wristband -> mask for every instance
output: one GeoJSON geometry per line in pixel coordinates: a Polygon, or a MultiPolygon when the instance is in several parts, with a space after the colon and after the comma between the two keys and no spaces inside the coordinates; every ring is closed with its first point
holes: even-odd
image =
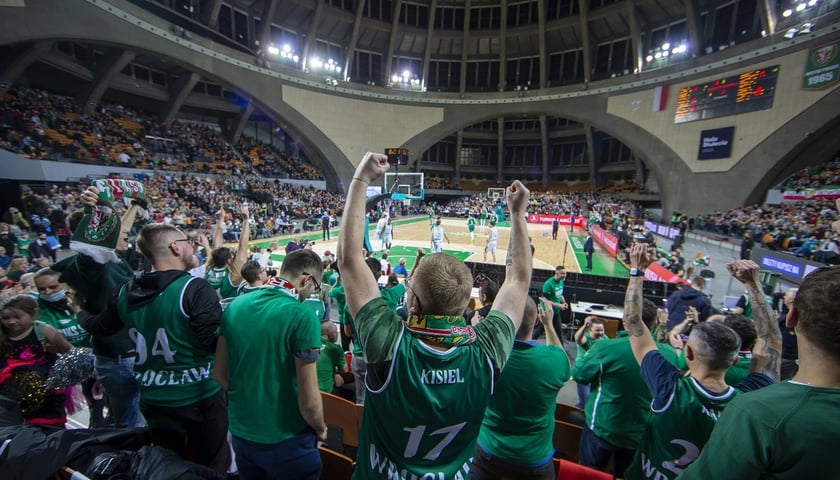
{"type": "Polygon", "coordinates": [[[364,185],[369,186],[369,182],[366,181],[359,177],[353,177],[352,181],[353,180],[356,180],[360,182],[366,184],[364,185]]]}
{"type": "Polygon", "coordinates": [[[644,275],[644,271],[636,268],[631,268],[630,270],[630,274],[628,274],[632,277],[643,277],[644,275]]]}

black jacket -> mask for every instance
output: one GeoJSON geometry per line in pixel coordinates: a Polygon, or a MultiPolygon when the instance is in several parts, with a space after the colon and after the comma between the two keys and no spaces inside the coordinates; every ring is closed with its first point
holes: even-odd
{"type": "MultiPolygon", "coordinates": [[[[123,325],[117,309],[117,300],[122,289],[127,288],[127,302],[133,306],[141,306],[150,302],[162,292],[175,280],[190,273],[178,270],[168,270],[145,273],[113,292],[105,311],[97,315],[91,315],[83,312],[77,316],[80,325],[93,335],[110,335],[118,331],[123,325]]],[[[197,277],[188,284],[182,298],[181,309],[189,318],[190,327],[198,337],[203,348],[210,352],[215,352],[217,337],[216,332],[220,322],[222,312],[218,295],[206,280],[197,277]]]]}

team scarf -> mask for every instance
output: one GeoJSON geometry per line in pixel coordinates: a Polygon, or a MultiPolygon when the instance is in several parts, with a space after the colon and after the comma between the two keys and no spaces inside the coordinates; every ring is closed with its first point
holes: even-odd
{"type": "Polygon", "coordinates": [[[443,315],[409,315],[406,321],[406,325],[409,331],[417,338],[436,343],[453,346],[467,345],[476,340],[476,334],[472,327],[468,326],[464,317],[460,315],[449,316],[443,315]]]}

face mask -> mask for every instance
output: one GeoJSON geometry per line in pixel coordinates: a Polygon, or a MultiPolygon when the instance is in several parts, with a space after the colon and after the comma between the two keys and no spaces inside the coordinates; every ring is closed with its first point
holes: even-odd
{"type": "Polygon", "coordinates": [[[66,292],[66,288],[56,292],[48,295],[40,295],[41,299],[47,302],[56,302],[60,301],[65,298],[66,292]]]}

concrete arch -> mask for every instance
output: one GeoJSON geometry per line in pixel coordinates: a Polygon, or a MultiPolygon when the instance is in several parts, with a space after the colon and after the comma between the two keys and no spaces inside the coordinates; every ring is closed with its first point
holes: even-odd
{"type": "Polygon", "coordinates": [[[630,122],[619,117],[606,113],[607,96],[591,96],[532,104],[500,104],[489,106],[482,105],[448,109],[444,122],[426,130],[411,138],[404,146],[413,152],[423,152],[435,144],[458,130],[483,121],[494,120],[499,117],[506,117],[526,114],[530,116],[547,115],[571,119],[579,123],[597,128],[609,134],[620,141],[641,158],[659,184],[665,203],[665,191],[674,188],[682,188],[681,182],[692,173],[686,165],[666,143],[649,132],[630,122]]]}
{"type": "Polygon", "coordinates": [[[113,17],[97,8],[91,8],[81,2],[46,2],[16,9],[7,9],[11,15],[4,19],[4,28],[0,30],[0,44],[9,44],[46,41],[74,41],[109,45],[138,52],[147,52],[227,85],[234,86],[252,97],[254,104],[274,119],[293,126],[293,131],[306,140],[307,144],[328,161],[320,162],[314,159],[324,174],[328,188],[343,190],[347,187],[341,185],[341,178],[351,178],[354,168],[338,146],[317,128],[301,113],[285,104],[282,99],[283,82],[270,76],[258,74],[243,68],[233,68],[226,63],[216,59],[210,48],[207,55],[200,55],[185,48],[173,47],[172,41],[150,34],[142,29],[114,21],[113,17]]]}

